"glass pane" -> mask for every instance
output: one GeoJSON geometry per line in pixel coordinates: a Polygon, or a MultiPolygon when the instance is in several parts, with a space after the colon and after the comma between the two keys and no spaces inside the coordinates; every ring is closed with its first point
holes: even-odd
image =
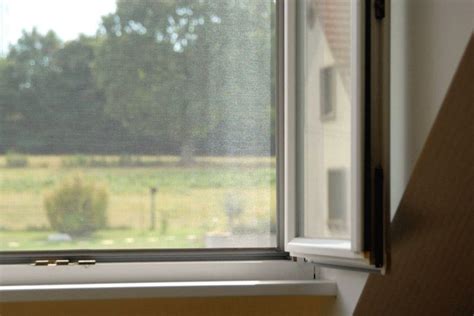
{"type": "Polygon", "coordinates": [[[275,1],[271,0],[70,0],[0,0],[0,251],[80,249],[274,247],[276,241],[275,89],[275,1]]]}
{"type": "Polygon", "coordinates": [[[354,108],[351,98],[351,0],[305,0],[297,2],[297,55],[297,73],[298,141],[299,159],[298,164],[300,204],[298,208],[303,214],[299,229],[301,236],[312,238],[350,239],[351,177],[351,133],[353,129],[351,119],[354,108]]]}

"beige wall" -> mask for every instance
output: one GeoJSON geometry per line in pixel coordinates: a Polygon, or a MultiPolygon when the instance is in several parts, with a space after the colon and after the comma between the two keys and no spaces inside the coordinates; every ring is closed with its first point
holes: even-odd
{"type": "Polygon", "coordinates": [[[109,316],[149,316],[177,316],[190,315],[197,316],[204,315],[227,316],[241,315],[248,316],[277,315],[308,316],[328,315],[326,309],[335,298],[293,297],[242,297],[238,298],[223,298],[159,299],[123,300],[91,301],[16,303],[12,303],[0,305],[0,316],[109,316]]]}
{"type": "Polygon", "coordinates": [[[474,243],[472,212],[474,205],[472,190],[474,186],[474,149],[472,142],[474,135],[474,91],[472,87],[474,76],[474,35],[471,38],[427,139],[413,170],[397,211],[392,221],[391,238],[392,263],[390,273],[386,276],[370,275],[358,303],[354,314],[363,316],[394,315],[471,315],[474,310],[473,290],[471,273],[474,260],[474,251],[466,252],[466,246],[474,243]]]}
{"type": "MultiPolygon", "coordinates": [[[[474,28],[474,0],[392,0],[391,27],[391,145],[391,199],[392,218],[395,213],[415,162],[418,156],[440,107],[452,78],[474,28]]],[[[367,274],[323,269],[322,276],[338,281],[339,294],[334,306],[333,315],[351,315],[367,279],[367,274]]]]}

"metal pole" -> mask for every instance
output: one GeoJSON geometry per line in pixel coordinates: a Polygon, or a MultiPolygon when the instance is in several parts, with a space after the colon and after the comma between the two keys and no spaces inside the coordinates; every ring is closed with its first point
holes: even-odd
{"type": "Polygon", "coordinates": [[[155,230],[156,218],[156,205],[155,200],[156,194],[158,190],[156,187],[151,187],[150,190],[150,229],[151,231],[155,230]]]}

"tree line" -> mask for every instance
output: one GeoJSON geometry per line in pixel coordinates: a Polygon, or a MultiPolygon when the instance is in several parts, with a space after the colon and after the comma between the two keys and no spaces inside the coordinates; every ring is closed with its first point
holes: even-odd
{"type": "Polygon", "coordinates": [[[228,0],[222,1],[200,0],[118,0],[116,11],[104,16],[95,36],[80,35],[77,39],[63,42],[53,30],[43,35],[35,29],[23,32],[22,36],[0,60],[0,152],[15,151],[34,154],[91,153],[178,154],[185,161],[191,160],[195,154],[214,155],[269,155],[274,153],[275,123],[275,65],[274,3],[270,0],[228,0]]]}

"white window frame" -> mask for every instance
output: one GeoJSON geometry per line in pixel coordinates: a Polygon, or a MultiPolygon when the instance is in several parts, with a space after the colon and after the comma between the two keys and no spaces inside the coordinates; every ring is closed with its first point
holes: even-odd
{"type": "MultiPolygon", "coordinates": [[[[295,180],[296,172],[295,163],[296,147],[295,140],[295,37],[291,35],[295,28],[295,4],[297,0],[277,0],[277,29],[279,55],[278,91],[279,109],[277,117],[278,123],[278,164],[279,179],[277,188],[279,208],[278,246],[292,255],[294,260],[264,260],[161,262],[133,262],[99,263],[92,265],[84,265],[72,264],[64,266],[59,265],[37,266],[30,264],[0,264],[0,301],[45,300],[144,297],[252,295],[336,295],[337,288],[335,282],[319,280],[319,268],[312,263],[373,271],[362,249],[362,209],[360,197],[362,188],[361,168],[353,168],[354,189],[352,193],[354,201],[352,215],[352,243],[304,238],[298,238],[296,227],[298,220],[296,207],[295,180]]],[[[361,157],[361,133],[359,129],[353,136],[353,155],[361,157]]],[[[361,47],[357,46],[353,64],[358,77],[362,76],[360,69],[361,47]]],[[[361,100],[361,80],[353,80],[353,89],[356,100],[361,100]]],[[[352,15],[360,17],[363,0],[354,0],[352,15]]],[[[353,35],[362,36],[361,23],[359,19],[353,35]]],[[[354,111],[353,122],[360,122],[360,111],[354,111]]],[[[359,46],[361,41],[356,41],[359,46]]]]}
{"type": "MultiPolygon", "coordinates": [[[[285,212],[285,250],[289,252],[291,256],[304,258],[309,261],[323,265],[365,270],[385,273],[387,266],[386,261],[383,267],[375,267],[370,260],[370,253],[364,249],[363,242],[364,229],[363,225],[364,207],[362,196],[364,184],[364,154],[364,124],[371,124],[371,129],[374,125],[372,122],[365,122],[362,114],[364,110],[365,98],[363,91],[365,84],[370,84],[373,90],[376,90],[376,97],[370,96],[371,102],[383,109],[371,115],[378,115],[381,122],[375,124],[375,126],[383,136],[376,139],[375,150],[379,150],[380,154],[376,155],[376,163],[380,163],[386,172],[384,182],[384,217],[388,219],[389,209],[389,159],[388,148],[389,144],[388,125],[388,71],[389,65],[388,58],[388,18],[377,23],[371,14],[372,30],[370,36],[373,42],[370,48],[374,61],[370,61],[372,68],[371,74],[372,78],[371,82],[367,83],[364,76],[365,66],[365,43],[366,39],[365,26],[365,6],[369,5],[373,8],[381,2],[376,0],[371,1],[355,0],[351,1],[351,16],[356,20],[352,23],[351,38],[351,71],[355,80],[351,80],[352,88],[352,113],[351,122],[353,127],[351,151],[351,199],[350,203],[351,229],[351,236],[349,240],[306,238],[298,236],[297,225],[303,220],[302,215],[298,215],[296,186],[297,180],[296,164],[298,151],[295,144],[296,134],[296,67],[295,60],[297,44],[294,34],[296,34],[296,1],[285,1],[285,21],[284,25],[285,47],[284,87],[285,85],[284,110],[284,137],[285,155],[284,180],[285,200],[284,204],[285,212]]],[[[388,12],[388,1],[382,3],[388,12]]],[[[387,227],[383,227],[385,234],[387,234],[387,227]]],[[[387,219],[384,224],[389,224],[387,219]]]]}
{"type": "MultiPolygon", "coordinates": [[[[291,145],[291,140],[296,138],[296,100],[295,89],[289,90],[285,99],[285,140],[286,150],[285,187],[287,200],[286,213],[295,214],[286,221],[287,229],[286,250],[296,257],[319,257],[323,258],[330,257],[335,257],[354,260],[354,264],[358,265],[358,261],[364,259],[360,253],[361,247],[361,232],[362,228],[360,223],[362,204],[360,199],[362,182],[361,177],[362,166],[360,164],[362,157],[361,142],[362,138],[361,127],[362,98],[360,94],[362,76],[361,75],[361,50],[359,42],[361,35],[361,6],[359,1],[352,1],[351,16],[357,18],[351,36],[353,40],[350,48],[355,48],[352,52],[352,72],[357,80],[351,80],[352,86],[352,115],[351,122],[356,132],[352,134],[351,141],[352,146],[351,153],[352,159],[351,177],[353,181],[351,187],[351,228],[351,240],[321,239],[298,237],[296,229],[296,221],[301,219],[297,218],[296,199],[296,162],[297,148],[291,145]]],[[[287,45],[285,79],[285,87],[292,87],[296,86],[296,67],[293,62],[297,45],[295,39],[292,35],[296,33],[296,1],[287,1],[285,31],[287,45]]]]}

